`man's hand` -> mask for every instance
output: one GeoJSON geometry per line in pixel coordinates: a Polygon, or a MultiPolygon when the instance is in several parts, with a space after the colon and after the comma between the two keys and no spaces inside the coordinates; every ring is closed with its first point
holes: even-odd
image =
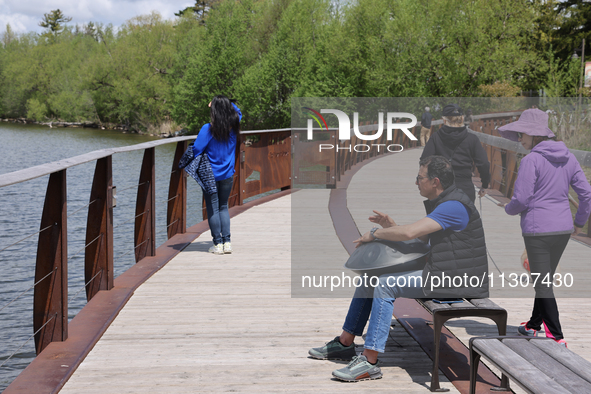
{"type": "Polygon", "coordinates": [[[504,203],[500,202],[496,205],[503,208],[507,205],[508,205],[508,203],[504,203]]]}
{"type": "Polygon", "coordinates": [[[375,210],[372,211],[377,215],[371,216],[370,215],[369,220],[374,223],[378,224],[384,228],[392,227],[397,225],[393,219],[390,216],[375,210]]]}
{"type": "Polygon", "coordinates": [[[484,197],[487,193],[486,189],[482,188],[481,188],[478,193],[479,198],[480,198],[484,197]]]}
{"type": "Polygon", "coordinates": [[[357,243],[356,248],[357,248],[363,244],[363,243],[372,242],[374,239],[370,233],[369,231],[368,231],[359,238],[353,241],[355,243],[357,243]]]}
{"type": "Polygon", "coordinates": [[[572,234],[571,235],[571,236],[575,236],[582,232],[582,227],[577,227],[575,224],[574,229],[574,230],[572,234]]]}

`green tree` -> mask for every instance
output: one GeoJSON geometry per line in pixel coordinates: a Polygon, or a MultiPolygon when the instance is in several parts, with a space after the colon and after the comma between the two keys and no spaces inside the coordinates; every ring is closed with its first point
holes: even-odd
{"type": "Polygon", "coordinates": [[[103,65],[96,69],[98,79],[93,82],[103,87],[102,94],[107,94],[108,98],[103,109],[106,117],[118,122],[139,125],[141,129],[146,129],[150,123],[158,123],[170,116],[172,101],[172,92],[171,79],[169,73],[173,66],[175,43],[175,31],[171,22],[163,20],[160,14],[154,13],[133,18],[120,28],[116,40],[102,59],[103,65]]]}
{"type": "Polygon", "coordinates": [[[204,25],[207,16],[210,11],[220,0],[196,0],[194,6],[190,6],[174,14],[179,17],[184,16],[196,19],[200,24],[204,25]]]}
{"type": "Polygon", "coordinates": [[[555,10],[558,18],[561,23],[554,32],[555,40],[555,51],[558,57],[564,61],[568,61],[576,48],[581,48],[582,40],[586,39],[586,53],[590,53],[591,43],[591,2],[584,0],[566,0],[557,2],[555,10]]]}
{"type": "Polygon", "coordinates": [[[330,17],[328,12],[329,2],[320,0],[300,0],[302,1],[268,3],[266,9],[261,10],[260,19],[269,23],[269,15],[281,15],[275,25],[267,25],[266,31],[271,31],[268,44],[261,44],[260,60],[254,62],[236,82],[237,95],[244,103],[245,108],[254,109],[246,118],[246,127],[257,128],[289,127],[291,112],[291,96],[305,93],[300,87],[304,85],[315,53],[315,47],[322,42],[323,32],[330,17]],[[297,94],[298,89],[303,92],[297,94]]]}
{"type": "Polygon", "coordinates": [[[38,25],[48,30],[43,35],[50,38],[54,38],[62,32],[64,28],[64,24],[72,20],[72,18],[64,15],[60,9],[56,9],[51,11],[50,13],[45,13],[43,19],[38,25]]]}
{"type": "Polygon", "coordinates": [[[11,45],[11,43],[15,41],[17,39],[17,35],[14,32],[11,27],[9,23],[6,26],[5,32],[2,33],[1,41],[3,45],[4,49],[11,45]]]}
{"type": "Polygon", "coordinates": [[[256,54],[249,50],[252,36],[255,17],[258,13],[259,5],[250,0],[245,0],[240,2],[228,1],[220,3],[219,7],[214,8],[208,17],[207,28],[203,33],[202,39],[192,53],[188,54],[188,58],[182,58],[177,60],[187,64],[183,77],[178,82],[174,89],[174,115],[177,121],[185,123],[194,131],[198,130],[200,126],[209,121],[209,111],[208,104],[212,97],[218,94],[224,94],[231,98],[235,96],[236,83],[249,65],[256,61],[256,54]]]}

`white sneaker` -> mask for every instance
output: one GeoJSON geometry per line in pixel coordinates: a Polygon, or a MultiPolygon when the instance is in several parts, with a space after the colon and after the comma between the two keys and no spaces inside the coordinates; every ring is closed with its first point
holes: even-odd
{"type": "Polygon", "coordinates": [[[231,254],[232,252],[231,242],[227,242],[223,244],[223,253],[227,254],[231,254]]]}
{"type": "Polygon", "coordinates": [[[209,252],[212,253],[220,255],[222,255],[224,254],[224,250],[222,244],[217,244],[219,245],[214,245],[209,248],[209,252]]]}

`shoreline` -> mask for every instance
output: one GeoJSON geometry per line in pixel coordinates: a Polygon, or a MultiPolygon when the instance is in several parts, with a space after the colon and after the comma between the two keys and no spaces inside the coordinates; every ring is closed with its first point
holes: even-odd
{"type": "Polygon", "coordinates": [[[164,138],[169,138],[187,135],[187,130],[183,129],[172,132],[152,133],[141,131],[124,124],[87,122],[68,122],[62,121],[40,122],[24,118],[0,118],[0,122],[46,126],[50,128],[91,128],[103,130],[117,130],[121,131],[125,134],[135,134],[147,136],[154,136],[164,138]]]}

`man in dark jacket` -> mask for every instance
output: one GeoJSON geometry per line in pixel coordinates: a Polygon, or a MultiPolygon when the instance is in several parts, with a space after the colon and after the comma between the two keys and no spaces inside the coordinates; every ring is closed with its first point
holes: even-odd
{"type": "Polygon", "coordinates": [[[445,157],[451,161],[455,176],[455,182],[456,186],[464,191],[473,202],[475,201],[475,193],[474,186],[472,182],[472,170],[475,165],[480,174],[482,185],[479,195],[481,197],[485,195],[490,181],[490,165],[485,151],[477,137],[468,131],[468,128],[464,124],[464,118],[461,108],[455,104],[445,106],[442,115],[444,125],[437,131],[427,143],[420,158],[422,159],[434,155],[440,155],[445,157]]]}
{"type": "Polygon", "coordinates": [[[383,377],[378,362],[378,353],[384,353],[388,336],[395,298],[453,297],[488,298],[488,266],[483,228],[479,213],[466,195],[454,185],[454,173],[450,162],[442,156],[432,156],[421,161],[416,183],[422,196],[427,198],[425,205],[427,216],[414,223],[406,225],[397,225],[391,217],[377,211],[369,220],[380,225],[382,229],[374,228],[355,241],[359,245],[376,240],[405,241],[418,238],[431,244],[431,255],[424,269],[381,276],[375,285],[370,277],[369,286],[357,288],[345,320],[342,334],[322,347],[310,349],[309,356],[319,359],[353,359],[349,365],[333,372],[333,377],[345,381],[353,381],[377,379],[383,377]],[[356,357],[354,339],[362,334],[369,319],[363,354],[356,357]]]}
{"type": "Polygon", "coordinates": [[[432,115],[429,107],[425,107],[425,112],[423,112],[421,119],[421,127],[420,140],[421,146],[425,146],[430,137],[431,133],[431,129],[432,115]]]}

